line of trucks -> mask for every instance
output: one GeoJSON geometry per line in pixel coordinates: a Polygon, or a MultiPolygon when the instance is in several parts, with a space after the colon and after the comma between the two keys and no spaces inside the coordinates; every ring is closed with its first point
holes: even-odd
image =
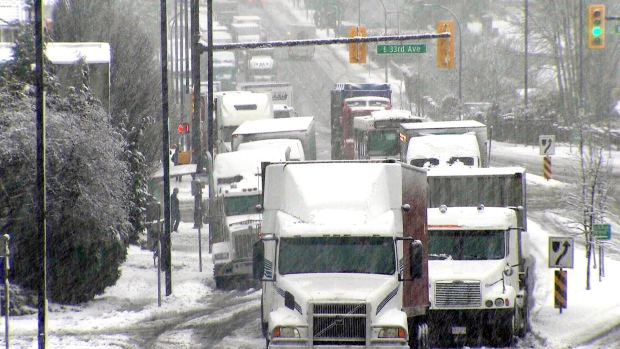
{"type": "MultiPolygon", "coordinates": [[[[268,348],[347,347],[381,348],[480,345],[507,346],[528,331],[533,263],[528,248],[525,168],[489,168],[486,128],[483,124],[469,122],[433,123],[400,111],[389,108],[374,109],[367,97],[364,108],[373,110],[350,119],[354,131],[345,133],[333,124],[346,125],[344,114],[355,112],[356,104],[344,105],[350,93],[332,92],[332,106],[337,93],[342,103],[338,113],[332,107],[332,131],[336,130],[340,156],[348,153],[347,146],[351,143],[352,154],[342,160],[316,161],[314,117],[276,119],[272,116],[255,120],[247,120],[226,131],[224,121],[218,119],[219,137],[230,136],[226,146],[214,156],[211,188],[215,188],[214,198],[206,201],[206,219],[211,225],[210,244],[214,265],[216,288],[228,288],[247,283],[261,286],[261,328],[268,348]],[[420,160],[413,144],[422,138],[456,145],[437,154],[427,151],[420,160]],[[468,139],[477,147],[468,147],[463,139],[468,139]]],[[[225,104],[225,93],[216,96],[216,104],[225,104]]],[[[336,87],[340,91],[352,91],[344,85],[336,87]]]]}

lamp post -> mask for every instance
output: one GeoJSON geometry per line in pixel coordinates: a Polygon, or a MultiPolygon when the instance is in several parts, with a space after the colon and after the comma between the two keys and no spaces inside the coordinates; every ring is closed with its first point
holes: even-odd
{"type": "Polygon", "coordinates": [[[459,78],[458,94],[459,102],[459,117],[461,121],[463,119],[462,110],[462,104],[463,106],[462,97],[462,45],[461,26],[459,21],[455,14],[449,9],[443,6],[436,4],[422,4],[423,7],[439,7],[449,12],[454,18],[458,26],[459,36],[459,72],[458,70],[459,78]]]}
{"type": "MultiPolygon", "coordinates": [[[[387,35],[387,11],[385,6],[382,0],[380,0],[380,2],[382,6],[384,14],[384,35],[387,35]]],[[[384,59],[385,61],[385,81],[387,84],[388,80],[388,58],[386,54],[384,59]]]]}

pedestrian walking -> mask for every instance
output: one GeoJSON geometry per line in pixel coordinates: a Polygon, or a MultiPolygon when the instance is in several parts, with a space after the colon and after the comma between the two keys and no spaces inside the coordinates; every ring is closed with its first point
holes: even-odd
{"type": "Polygon", "coordinates": [[[174,188],[172,193],[170,203],[171,201],[171,220],[172,232],[178,232],[178,228],[180,221],[180,209],[178,195],[178,188],[174,188]]]}

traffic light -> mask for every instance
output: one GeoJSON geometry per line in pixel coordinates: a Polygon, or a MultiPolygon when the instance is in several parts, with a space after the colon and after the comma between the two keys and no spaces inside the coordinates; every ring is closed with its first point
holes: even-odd
{"type": "MultiPolygon", "coordinates": [[[[349,43],[349,59],[350,63],[355,64],[361,64],[366,63],[366,49],[367,43],[349,43]]],[[[366,37],[366,27],[349,27],[349,37],[353,38],[354,37],[366,37]]]]}
{"type": "Polygon", "coordinates": [[[185,122],[179,124],[177,129],[180,134],[189,133],[189,129],[190,129],[189,123],[185,122]]]}
{"type": "Polygon", "coordinates": [[[442,33],[449,32],[451,35],[447,38],[437,38],[437,68],[454,68],[455,64],[454,41],[454,21],[437,21],[437,33],[442,33]]]}
{"type": "Polygon", "coordinates": [[[588,48],[597,49],[601,49],[605,47],[605,5],[598,4],[596,5],[588,5],[588,48]]]}

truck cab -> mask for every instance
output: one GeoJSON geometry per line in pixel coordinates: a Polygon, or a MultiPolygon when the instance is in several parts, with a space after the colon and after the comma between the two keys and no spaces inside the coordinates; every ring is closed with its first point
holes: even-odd
{"type": "Polygon", "coordinates": [[[256,81],[271,81],[277,79],[277,74],[276,65],[274,57],[275,52],[273,48],[261,48],[259,49],[253,49],[246,52],[247,65],[246,74],[246,79],[251,82],[256,81]]]}
{"type": "Polygon", "coordinates": [[[411,138],[408,145],[406,157],[406,163],[418,167],[431,168],[447,166],[477,168],[481,167],[481,156],[475,132],[470,132],[465,134],[425,135],[411,138]]]}
{"type": "Polygon", "coordinates": [[[214,94],[216,114],[214,128],[216,133],[216,137],[214,145],[219,153],[231,151],[232,133],[245,121],[251,120],[274,119],[273,106],[270,94],[262,93],[254,93],[246,91],[223,91],[214,94]]]}
{"type": "MultiPolygon", "coordinates": [[[[316,29],[315,25],[307,23],[293,23],[288,26],[287,31],[287,40],[308,40],[316,38],[316,29]]],[[[288,47],[288,59],[304,59],[308,60],[313,58],[315,53],[315,45],[302,45],[300,46],[292,46],[288,47]]]]}
{"type": "Polygon", "coordinates": [[[259,149],[217,154],[213,163],[213,172],[215,191],[214,197],[207,200],[207,219],[211,226],[210,242],[214,267],[214,277],[217,288],[226,288],[239,285],[243,286],[251,284],[252,258],[252,246],[258,239],[262,216],[256,208],[261,203],[262,195],[261,161],[284,161],[289,160],[289,153],[282,148],[271,148],[269,149],[259,149]]]}
{"type": "Polygon", "coordinates": [[[290,162],[264,165],[263,219],[261,237],[254,249],[254,277],[262,281],[261,316],[262,330],[269,348],[347,347],[394,348],[414,347],[428,349],[428,334],[425,319],[428,302],[428,287],[423,246],[426,242],[425,171],[393,161],[371,162],[290,162]]]}
{"type": "Polygon", "coordinates": [[[343,105],[342,115],[340,118],[340,127],[343,133],[342,153],[345,159],[354,159],[354,133],[353,126],[355,117],[370,115],[373,111],[386,110],[391,109],[391,102],[389,98],[373,96],[362,96],[360,97],[352,97],[344,100],[343,105]]]}
{"type": "Polygon", "coordinates": [[[428,213],[430,296],[429,327],[431,345],[452,347],[471,346],[511,346],[515,337],[524,335],[529,329],[529,310],[532,305],[530,292],[534,287],[531,273],[534,261],[530,256],[530,246],[527,230],[526,170],[518,167],[457,169],[453,167],[440,167],[427,172],[429,196],[428,213]]]}
{"type": "Polygon", "coordinates": [[[526,294],[524,283],[525,274],[521,267],[527,257],[527,235],[519,225],[515,209],[495,207],[480,207],[451,207],[443,206],[428,209],[430,300],[431,298],[430,322],[431,343],[439,345],[462,345],[477,346],[483,344],[487,345],[510,346],[519,329],[524,327],[522,311],[526,294]]]}

